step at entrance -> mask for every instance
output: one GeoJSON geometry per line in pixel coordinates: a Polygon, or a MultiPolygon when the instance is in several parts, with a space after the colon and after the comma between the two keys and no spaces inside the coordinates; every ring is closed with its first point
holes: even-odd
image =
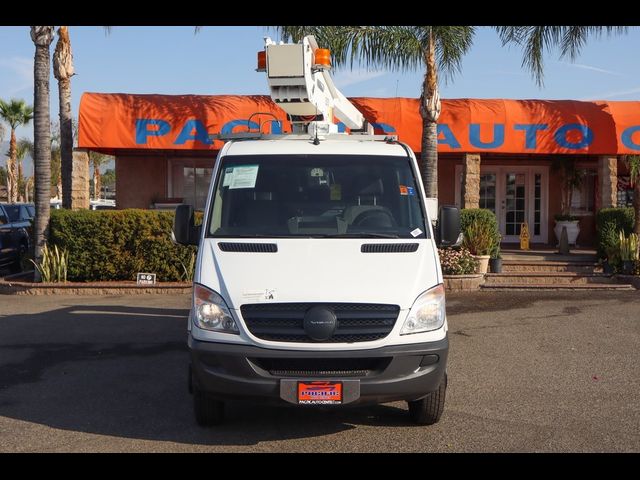
{"type": "Polygon", "coordinates": [[[603,268],[596,263],[590,262],[532,261],[503,260],[502,265],[502,272],[505,273],[517,272],[521,273],[538,272],[565,272],[586,273],[601,272],[603,268]]]}
{"type": "Polygon", "coordinates": [[[540,249],[532,251],[503,250],[502,273],[488,273],[481,288],[489,290],[543,289],[550,290],[634,290],[633,286],[626,284],[618,284],[613,276],[602,272],[602,268],[597,262],[595,251],[584,250],[566,255],[560,255],[553,251],[540,249]]]}
{"type": "Polygon", "coordinates": [[[627,284],[618,284],[614,283],[610,284],[588,283],[590,284],[513,284],[493,285],[487,286],[486,284],[481,286],[482,290],[609,290],[622,291],[635,290],[634,286],[627,284]]]}
{"type": "Polygon", "coordinates": [[[533,285],[548,284],[557,285],[561,284],[566,285],[607,284],[615,283],[615,279],[610,275],[606,275],[599,273],[554,272],[528,272],[526,273],[518,272],[496,274],[490,273],[485,276],[485,286],[502,285],[533,285]]]}

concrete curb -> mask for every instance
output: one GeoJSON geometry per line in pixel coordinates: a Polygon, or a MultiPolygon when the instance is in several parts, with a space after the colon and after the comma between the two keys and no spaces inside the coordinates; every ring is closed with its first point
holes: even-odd
{"type": "Polygon", "coordinates": [[[444,275],[445,291],[453,292],[462,291],[477,291],[484,282],[484,274],[470,274],[466,275],[444,275]]]}
{"type": "Polygon", "coordinates": [[[138,285],[134,282],[106,282],[84,283],[71,282],[63,283],[40,283],[13,281],[0,281],[0,295],[129,295],[152,294],[190,294],[192,290],[192,283],[170,282],[153,285],[138,285]]]}
{"type": "Polygon", "coordinates": [[[632,286],[640,291],[640,276],[634,275],[615,274],[614,277],[617,283],[633,285],[632,286]]]}

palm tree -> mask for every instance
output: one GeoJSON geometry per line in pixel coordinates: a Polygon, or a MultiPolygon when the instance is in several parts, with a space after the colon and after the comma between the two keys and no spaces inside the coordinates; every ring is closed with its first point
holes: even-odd
{"type": "Polygon", "coordinates": [[[30,106],[23,100],[12,99],[9,103],[0,99],[0,117],[9,124],[11,131],[10,138],[9,157],[7,161],[7,185],[8,201],[14,203],[17,201],[18,193],[18,176],[16,171],[17,143],[15,131],[18,126],[27,124],[33,117],[33,107],[30,106]]]}
{"type": "Polygon", "coordinates": [[[58,82],[59,100],[60,138],[61,175],[62,203],[63,208],[71,208],[72,198],[73,133],[71,109],[71,78],[74,74],[73,58],[68,30],[68,26],[59,26],[58,31],[58,37],[53,58],[53,65],[54,75],[58,82]]]}
{"type": "Polygon", "coordinates": [[[61,128],[59,122],[51,122],[51,186],[56,188],[56,197],[61,200],[63,197],[62,163],[61,144],[61,128]]]}
{"type": "Polygon", "coordinates": [[[446,78],[451,78],[460,70],[462,57],[471,47],[476,27],[468,26],[281,26],[276,27],[285,39],[300,41],[303,36],[311,34],[315,36],[319,44],[332,50],[334,64],[343,65],[349,62],[351,66],[356,58],[368,66],[378,65],[395,70],[411,70],[422,66],[425,70],[420,97],[420,112],[422,119],[421,168],[426,197],[438,197],[437,172],[437,123],[441,109],[441,105],[438,87],[438,69],[442,70],[446,78]]]}
{"type": "Polygon", "coordinates": [[[27,154],[30,154],[33,158],[33,142],[26,138],[21,138],[17,143],[16,151],[17,171],[17,186],[19,201],[22,202],[26,200],[24,200],[25,192],[25,184],[23,172],[23,167],[22,162],[27,154]]]}
{"type": "MultiPolygon", "coordinates": [[[[49,48],[55,34],[53,26],[30,26],[30,32],[31,38],[35,46],[34,69],[34,157],[35,197],[34,248],[34,256],[36,263],[42,259],[42,250],[46,243],[50,212],[50,179],[51,175],[50,120],[50,91],[49,87],[50,67],[50,52],[49,48]]],[[[41,280],[36,268],[36,280],[41,280]]]]}
{"type": "Polygon", "coordinates": [[[500,26],[496,28],[504,46],[514,43],[524,48],[522,66],[530,71],[539,87],[543,85],[544,60],[545,51],[558,47],[560,48],[560,58],[568,57],[572,61],[576,59],[582,49],[586,44],[589,37],[598,37],[605,33],[609,35],[627,33],[628,27],[622,26],[500,26]]]}
{"type": "Polygon", "coordinates": [[[108,161],[111,157],[108,155],[92,151],[88,151],[89,160],[93,167],[93,174],[94,196],[94,200],[99,200],[101,193],[101,178],[100,167],[108,161]]]}

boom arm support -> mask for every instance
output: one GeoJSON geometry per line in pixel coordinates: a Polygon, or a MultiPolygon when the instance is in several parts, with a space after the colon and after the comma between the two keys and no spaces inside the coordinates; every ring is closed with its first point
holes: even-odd
{"type": "Polygon", "coordinates": [[[329,124],[331,130],[337,131],[333,123],[335,118],[341,121],[351,130],[362,130],[372,134],[373,130],[360,112],[335,86],[329,72],[329,66],[315,65],[314,56],[318,46],[313,36],[305,36],[301,44],[275,44],[269,37],[265,38],[266,62],[266,73],[272,99],[280,107],[291,116],[313,118],[322,114],[323,121],[329,124]]]}

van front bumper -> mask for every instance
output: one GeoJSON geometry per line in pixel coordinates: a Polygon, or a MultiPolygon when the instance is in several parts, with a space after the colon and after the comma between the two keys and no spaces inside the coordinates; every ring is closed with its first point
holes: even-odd
{"type": "Polygon", "coordinates": [[[297,403],[295,398],[291,396],[292,386],[298,381],[342,381],[345,388],[344,404],[383,403],[404,400],[410,401],[419,399],[438,389],[445,374],[448,351],[448,337],[436,342],[391,346],[365,350],[327,351],[304,351],[267,349],[254,346],[196,341],[189,335],[188,343],[191,357],[190,374],[190,385],[205,392],[213,398],[224,400],[243,399],[274,403],[297,403]]]}

